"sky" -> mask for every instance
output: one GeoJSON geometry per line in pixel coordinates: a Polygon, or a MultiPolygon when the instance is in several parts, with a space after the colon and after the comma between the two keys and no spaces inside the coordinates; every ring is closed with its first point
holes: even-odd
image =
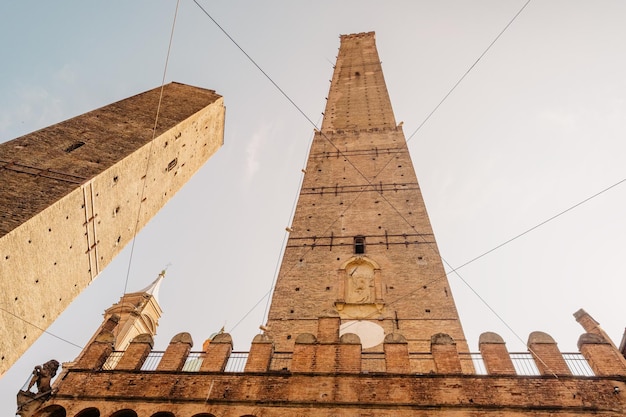
{"type": "MultiPolygon", "coordinates": [[[[167,266],[159,298],[163,312],[154,348],[162,351],[177,332],[190,332],[199,351],[204,340],[223,326],[233,335],[236,350],[246,351],[264,318],[267,299],[279,262],[314,128],[301,112],[319,126],[341,34],[375,31],[384,73],[397,122],[401,120],[441,254],[450,269],[496,249],[448,276],[471,351],[478,351],[477,337],[488,330],[501,334],[511,352],[523,352],[530,331],[549,332],[563,351],[577,351],[576,342],[583,331],[571,314],[580,308],[587,310],[619,345],[626,322],[620,311],[626,287],[623,255],[626,250],[626,183],[618,183],[626,178],[626,56],[624,52],[626,1],[532,0],[475,66],[471,67],[523,6],[527,0],[361,1],[288,2],[284,1],[199,0],[200,4],[301,110],[296,109],[192,0],[180,0],[165,79],[212,89],[223,95],[227,109],[224,146],[137,236],[132,257],[129,245],[56,321],[0,381],[0,414],[15,413],[15,394],[27,380],[33,367],[54,358],[62,362],[73,360],[101,322],[103,312],[124,294],[144,288],[167,266]],[[550,221],[543,222],[615,184],[619,184],[550,221]],[[466,76],[438,108],[440,102],[467,72],[466,76]],[[505,242],[530,229],[534,230],[500,247],[505,242]]],[[[162,84],[176,1],[45,2],[28,0],[0,3],[0,51],[0,143],[162,84]]]]}

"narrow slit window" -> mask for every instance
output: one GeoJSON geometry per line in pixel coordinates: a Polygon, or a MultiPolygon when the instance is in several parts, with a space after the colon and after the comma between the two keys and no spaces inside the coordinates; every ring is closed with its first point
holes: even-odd
{"type": "Polygon", "coordinates": [[[357,254],[364,254],[365,252],[365,237],[363,236],[356,236],[354,239],[354,253],[357,254]]]}
{"type": "Polygon", "coordinates": [[[176,158],[169,162],[167,168],[168,173],[170,171],[176,167],[178,162],[177,158],[176,158]]]}

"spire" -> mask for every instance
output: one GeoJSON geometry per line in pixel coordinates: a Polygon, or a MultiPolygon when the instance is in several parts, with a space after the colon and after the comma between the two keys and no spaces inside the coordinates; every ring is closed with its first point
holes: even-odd
{"type": "Polygon", "coordinates": [[[160,272],[155,280],[149,285],[143,289],[137,292],[152,295],[157,303],[160,302],[158,298],[160,286],[166,274],[166,270],[165,269],[160,272]]]}

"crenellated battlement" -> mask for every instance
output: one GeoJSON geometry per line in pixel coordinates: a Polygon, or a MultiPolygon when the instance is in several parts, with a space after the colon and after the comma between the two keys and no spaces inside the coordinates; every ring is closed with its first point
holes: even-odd
{"type": "Polygon", "coordinates": [[[381,351],[363,351],[359,336],[352,333],[340,334],[340,318],[329,314],[319,318],[317,334],[305,333],[298,335],[292,352],[276,352],[270,334],[259,334],[253,340],[249,352],[233,352],[232,337],[227,333],[221,333],[204,343],[202,351],[192,352],[193,341],[188,333],[181,333],[173,337],[165,352],[153,351],[152,337],[147,334],[137,336],[125,351],[112,351],[111,330],[103,330],[87,348],[73,369],[128,371],[139,371],[257,373],[261,372],[366,374],[451,375],[538,376],[626,376],[626,369],[619,353],[613,345],[597,333],[584,333],[579,340],[579,353],[561,353],[553,338],[546,333],[537,331],[529,335],[526,353],[508,353],[505,342],[497,333],[485,332],[479,338],[479,353],[458,352],[454,339],[447,334],[439,333],[431,336],[430,352],[410,352],[406,338],[400,332],[386,335],[381,351]]]}

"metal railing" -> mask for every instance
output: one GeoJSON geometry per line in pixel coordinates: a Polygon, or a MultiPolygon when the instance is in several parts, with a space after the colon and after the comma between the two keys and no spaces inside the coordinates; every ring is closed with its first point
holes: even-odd
{"type": "MultiPolygon", "coordinates": [[[[531,353],[527,352],[509,354],[517,375],[524,376],[539,376],[540,374],[531,353]]],[[[565,362],[574,376],[590,377],[595,375],[582,353],[562,353],[565,362]]],[[[362,373],[386,372],[384,352],[362,352],[362,373]]],[[[293,352],[274,352],[270,365],[269,370],[275,372],[285,372],[290,370],[293,352]]],[[[228,360],[224,372],[235,373],[244,371],[249,352],[233,351],[228,360]]],[[[471,361],[475,370],[474,375],[488,375],[481,353],[465,353],[460,355],[461,362],[471,361]]],[[[205,352],[191,352],[188,356],[182,370],[184,372],[199,372],[205,352]]],[[[141,371],[153,371],[157,369],[158,364],[165,353],[161,351],[151,351],[142,365],[141,371]]],[[[124,351],[113,351],[102,367],[103,370],[114,370],[123,355],[124,351]]],[[[409,355],[412,363],[423,361],[424,366],[412,366],[412,368],[427,369],[433,361],[431,354],[413,354],[409,355]]],[[[417,372],[418,375],[427,372],[417,372]]]]}

